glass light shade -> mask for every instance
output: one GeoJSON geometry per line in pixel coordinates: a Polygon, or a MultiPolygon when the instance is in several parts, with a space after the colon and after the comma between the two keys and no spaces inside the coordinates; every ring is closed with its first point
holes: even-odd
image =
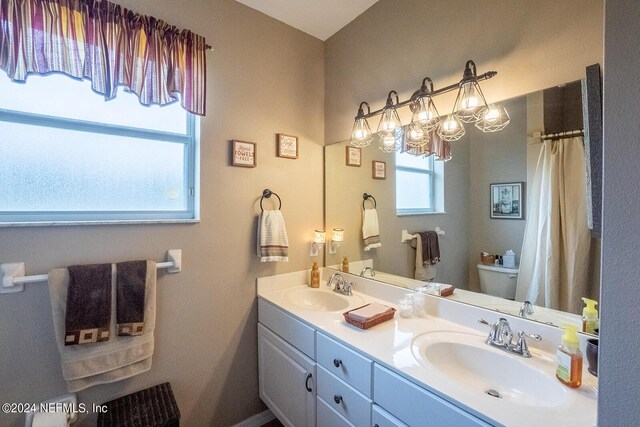
{"type": "Polygon", "coordinates": [[[480,119],[484,109],[486,106],[486,102],[477,82],[473,81],[462,84],[460,88],[458,96],[458,101],[455,107],[458,116],[463,122],[468,123],[475,122],[480,119]]]}
{"type": "Polygon", "coordinates": [[[422,126],[420,126],[419,122],[414,122],[412,121],[407,130],[406,135],[406,145],[411,148],[421,147],[425,145],[429,141],[428,134],[422,126]]]}
{"type": "Polygon", "coordinates": [[[398,133],[398,132],[402,133],[402,127],[401,122],[399,116],[395,107],[386,107],[383,112],[377,131],[382,134],[387,135],[394,135],[398,133]]]}
{"type": "Polygon", "coordinates": [[[460,119],[457,114],[453,113],[445,117],[445,118],[440,124],[437,133],[443,140],[448,141],[454,141],[458,140],[464,136],[466,132],[462,123],[460,119]]]}
{"type": "Polygon", "coordinates": [[[493,104],[484,109],[482,116],[475,124],[476,128],[484,132],[496,132],[505,128],[510,123],[510,117],[506,109],[503,105],[493,104]]]}
{"type": "Polygon", "coordinates": [[[333,232],[332,239],[333,242],[340,242],[344,241],[344,229],[340,228],[333,228],[333,232]]]}
{"type": "Polygon", "coordinates": [[[354,123],[350,144],[355,147],[361,148],[365,147],[369,145],[373,139],[373,136],[367,120],[368,119],[362,118],[357,118],[354,123]]]}
{"type": "Polygon", "coordinates": [[[380,150],[386,153],[390,153],[396,151],[397,151],[401,148],[401,144],[400,140],[402,136],[402,132],[398,132],[395,134],[381,134],[378,146],[380,150]]]}
{"type": "Polygon", "coordinates": [[[419,98],[412,106],[413,113],[412,118],[412,123],[417,123],[424,128],[425,132],[427,133],[437,128],[440,121],[439,114],[431,98],[423,96],[419,98]]]}
{"type": "Polygon", "coordinates": [[[314,238],[313,242],[317,244],[324,244],[326,240],[326,234],[325,230],[315,230],[314,233],[314,238]]]}

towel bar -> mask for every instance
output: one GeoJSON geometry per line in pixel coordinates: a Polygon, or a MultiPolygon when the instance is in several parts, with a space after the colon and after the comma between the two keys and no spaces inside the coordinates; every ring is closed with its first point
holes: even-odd
{"type": "MultiPolygon", "coordinates": [[[[24,284],[31,283],[48,282],[48,274],[25,276],[25,265],[23,261],[18,263],[6,263],[0,264],[0,277],[1,279],[0,294],[7,293],[15,293],[24,291],[24,284]]],[[[155,264],[157,269],[167,269],[167,273],[177,273],[181,271],[181,266],[182,256],[181,249],[172,249],[167,251],[167,261],[155,264]]]]}
{"type": "MultiPolygon", "coordinates": [[[[417,237],[417,234],[409,234],[407,230],[403,229],[401,233],[401,243],[404,243],[405,241],[409,241],[417,237]]],[[[435,227],[435,231],[437,235],[441,236],[445,235],[445,232],[439,227],[435,227]]]]}

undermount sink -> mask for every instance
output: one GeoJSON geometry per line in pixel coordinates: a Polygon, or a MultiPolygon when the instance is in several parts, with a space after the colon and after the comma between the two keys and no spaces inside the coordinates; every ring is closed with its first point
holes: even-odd
{"type": "Polygon", "coordinates": [[[288,292],[286,297],[288,302],[301,308],[313,311],[340,311],[345,310],[355,303],[364,303],[361,297],[357,295],[346,296],[323,290],[311,288],[305,288],[301,289],[296,289],[288,292]]]}
{"type": "Polygon", "coordinates": [[[551,407],[563,405],[567,398],[567,390],[555,379],[552,360],[531,359],[521,358],[490,347],[484,344],[484,338],[476,335],[456,332],[433,332],[417,336],[412,343],[412,352],[418,363],[429,369],[435,369],[445,377],[479,393],[485,393],[488,398],[499,398],[510,403],[532,407],[551,407]]]}

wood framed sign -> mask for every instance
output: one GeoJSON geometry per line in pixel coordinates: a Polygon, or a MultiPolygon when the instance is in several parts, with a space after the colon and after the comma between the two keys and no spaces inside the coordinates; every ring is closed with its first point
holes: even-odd
{"type": "Polygon", "coordinates": [[[372,178],[375,179],[379,179],[383,180],[386,179],[386,162],[380,161],[374,161],[376,160],[372,161],[372,178]]]}
{"type": "Polygon", "coordinates": [[[252,168],[257,166],[256,154],[257,144],[252,142],[247,142],[243,141],[233,140],[232,143],[232,166],[247,167],[252,168]]]}
{"type": "Polygon", "coordinates": [[[298,157],[298,137],[284,134],[279,132],[277,135],[277,156],[282,158],[297,159],[298,157]]]}
{"type": "Polygon", "coordinates": [[[346,165],[349,166],[355,166],[360,167],[361,165],[361,149],[356,147],[348,146],[346,146],[346,165]]]}

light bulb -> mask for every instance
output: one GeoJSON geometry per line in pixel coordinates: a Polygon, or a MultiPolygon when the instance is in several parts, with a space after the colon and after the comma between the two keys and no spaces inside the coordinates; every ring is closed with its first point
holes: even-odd
{"type": "Polygon", "coordinates": [[[443,125],[443,129],[446,131],[453,131],[457,129],[459,125],[458,126],[458,122],[451,116],[447,116],[449,117],[444,121],[443,125]]]}
{"type": "Polygon", "coordinates": [[[387,134],[394,137],[396,133],[402,133],[401,122],[395,107],[386,107],[382,115],[378,128],[378,132],[386,135],[387,134]]]}
{"type": "Polygon", "coordinates": [[[368,146],[371,142],[373,138],[371,130],[367,121],[365,118],[357,118],[354,123],[350,145],[357,147],[364,147],[368,146]]]}
{"type": "Polygon", "coordinates": [[[500,110],[494,106],[492,105],[493,106],[489,107],[486,113],[483,117],[483,121],[484,120],[488,122],[493,122],[500,118],[500,110]]]}
{"type": "Polygon", "coordinates": [[[457,114],[453,113],[450,114],[441,122],[437,132],[442,139],[446,141],[455,141],[461,138],[466,132],[457,114]]]}

